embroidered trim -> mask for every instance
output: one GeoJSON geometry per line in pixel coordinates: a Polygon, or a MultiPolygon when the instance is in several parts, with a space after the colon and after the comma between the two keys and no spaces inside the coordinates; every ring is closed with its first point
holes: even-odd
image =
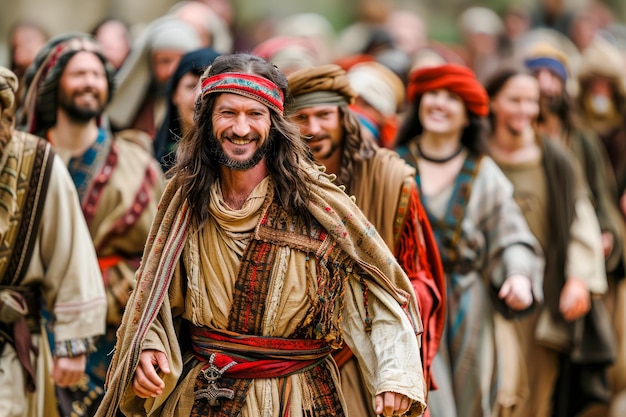
{"type": "Polygon", "coordinates": [[[3,237],[2,253],[9,249],[11,254],[7,260],[2,262],[0,280],[12,285],[19,285],[25,276],[36,239],[52,168],[54,153],[48,143],[44,141],[24,133],[19,133],[24,140],[21,156],[13,155],[18,159],[19,167],[19,175],[16,171],[17,204],[20,208],[15,218],[10,221],[15,229],[3,237]]]}
{"type": "Polygon", "coordinates": [[[110,165],[112,161],[107,161],[111,153],[112,137],[105,131],[107,130],[100,128],[96,142],[79,157],[74,157],[70,159],[67,165],[68,170],[76,187],[83,211],[88,225],[90,220],[90,212],[87,206],[94,197],[91,195],[92,191],[92,183],[100,181],[105,166],[110,165]]]}
{"type": "Polygon", "coordinates": [[[82,339],[75,339],[64,341],[60,341],[55,343],[55,357],[68,357],[70,358],[95,352],[97,349],[94,343],[93,338],[84,338],[82,339]]]}
{"type": "MultiPolygon", "coordinates": [[[[106,235],[101,240],[96,250],[98,254],[108,244],[110,239],[115,236],[121,236],[127,233],[139,220],[152,200],[151,196],[151,192],[158,180],[158,173],[149,165],[145,172],[142,182],[134,197],[132,204],[125,213],[116,220],[106,235]]],[[[108,165],[110,158],[108,158],[102,173],[98,176],[97,183],[93,185],[89,198],[93,195],[94,201],[88,200],[87,202],[93,204],[93,213],[90,213],[91,219],[96,210],[96,206],[105,186],[117,165],[117,149],[114,142],[111,150],[111,154],[115,154],[115,161],[111,161],[113,165],[108,165]],[[110,175],[104,179],[104,172],[106,167],[110,167],[110,175]]]]}

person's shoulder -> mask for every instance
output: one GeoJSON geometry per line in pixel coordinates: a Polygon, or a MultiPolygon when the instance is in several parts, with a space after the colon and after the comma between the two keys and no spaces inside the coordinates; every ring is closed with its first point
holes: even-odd
{"type": "Polygon", "coordinates": [[[47,141],[43,138],[30,133],[19,130],[14,130],[12,140],[15,141],[33,146],[38,145],[42,145],[48,144],[49,145],[47,141]]]}
{"type": "Polygon", "coordinates": [[[376,175],[384,176],[385,178],[389,178],[390,174],[396,176],[402,179],[409,176],[414,177],[416,173],[415,168],[411,166],[408,162],[399,155],[397,151],[385,148],[381,148],[377,147],[373,155],[369,160],[376,168],[376,175]]]}
{"type": "Polygon", "coordinates": [[[134,129],[129,129],[114,133],[114,141],[121,163],[129,163],[135,165],[158,167],[161,172],[160,165],[154,156],[152,149],[152,144],[150,136],[146,133],[142,131],[134,129]]]}
{"type": "Polygon", "coordinates": [[[146,153],[152,156],[152,140],[149,134],[141,130],[135,129],[125,129],[115,133],[114,137],[119,146],[137,149],[141,149],[141,151],[136,152],[146,153]]]}
{"type": "Polygon", "coordinates": [[[479,166],[476,176],[476,180],[480,183],[492,184],[495,188],[504,188],[507,190],[512,190],[512,184],[494,160],[489,155],[481,155],[478,160],[479,166]]]}
{"type": "Polygon", "coordinates": [[[139,187],[146,183],[151,184],[149,188],[162,189],[164,186],[164,174],[161,166],[153,155],[150,148],[147,148],[142,141],[141,137],[143,132],[139,131],[131,131],[121,135],[117,134],[114,137],[114,149],[117,159],[114,170],[118,173],[114,181],[118,186],[129,187],[139,187]]]}

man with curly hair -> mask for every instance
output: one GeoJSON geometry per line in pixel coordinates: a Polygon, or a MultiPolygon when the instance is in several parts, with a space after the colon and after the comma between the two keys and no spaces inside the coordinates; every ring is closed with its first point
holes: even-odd
{"type": "Polygon", "coordinates": [[[108,378],[107,393],[96,415],[113,417],[118,407],[127,415],[194,416],[316,416],[347,416],[336,365],[330,353],[344,342],[369,361],[361,362],[361,369],[376,395],[377,412],[386,416],[401,414],[421,415],[425,407],[425,389],[417,341],[422,326],[411,284],[380,236],[350,198],[313,164],[295,126],[283,117],[288,85],[285,77],[275,66],[254,55],[236,54],[219,56],[201,78],[202,91],[197,100],[195,126],[178,145],[176,162],[149,237],[136,286],[124,315],[108,378]]]}
{"type": "MultiPolygon", "coordinates": [[[[335,175],[348,194],[356,196],[356,203],[376,228],[408,276],[418,301],[424,329],[421,339],[421,358],[426,381],[430,385],[430,366],[437,350],[443,327],[445,285],[439,254],[427,216],[420,201],[418,189],[414,179],[416,170],[407,164],[393,151],[378,147],[373,141],[363,137],[357,116],[347,107],[356,97],[348,76],[341,67],[333,64],[303,69],[289,75],[288,80],[293,100],[289,116],[299,127],[303,142],[307,143],[316,162],[324,166],[327,173],[335,175]]],[[[356,361],[349,349],[345,348],[336,355],[342,375],[342,386],[346,397],[350,415],[375,416],[372,397],[358,371],[356,361]]]]}

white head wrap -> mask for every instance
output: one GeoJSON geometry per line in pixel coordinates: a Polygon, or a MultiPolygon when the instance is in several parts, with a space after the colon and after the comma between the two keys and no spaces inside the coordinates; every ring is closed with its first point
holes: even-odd
{"type": "Polygon", "coordinates": [[[373,107],[384,116],[389,116],[397,113],[398,109],[404,102],[404,86],[400,78],[390,70],[383,65],[376,62],[364,62],[356,65],[349,69],[347,73],[352,88],[357,92],[359,96],[373,107]]]}

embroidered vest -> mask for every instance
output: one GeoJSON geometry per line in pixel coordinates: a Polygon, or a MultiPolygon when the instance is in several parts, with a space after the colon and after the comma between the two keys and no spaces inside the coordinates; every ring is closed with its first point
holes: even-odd
{"type": "MultiPolygon", "coordinates": [[[[337,249],[334,241],[313,218],[309,226],[302,218],[290,215],[276,203],[272,202],[265,211],[253,238],[244,251],[233,293],[233,305],[230,313],[228,330],[247,335],[261,334],[268,292],[274,270],[278,248],[285,246],[308,253],[317,260],[317,296],[311,299],[311,307],[305,319],[290,338],[313,339],[335,338],[340,343],[340,335],[335,322],[342,306],[336,302],[343,292],[344,281],[339,276],[347,276],[346,272],[352,263],[342,257],[343,251],[337,249]]],[[[302,372],[309,390],[310,401],[315,409],[315,415],[320,417],[343,416],[344,412],[330,370],[322,364],[307,369],[302,372]]],[[[233,391],[233,398],[221,400],[218,407],[204,400],[196,400],[191,416],[231,417],[239,415],[252,380],[248,378],[236,379],[225,377],[219,380],[218,389],[233,391]]],[[[280,402],[281,416],[289,405],[290,388],[289,377],[280,377],[278,382],[283,386],[280,402]]],[[[195,384],[195,393],[207,390],[207,382],[201,373],[195,384]]]]}
{"type": "Polygon", "coordinates": [[[0,237],[0,285],[9,286],[18,286],[23,279],[29,264],[37,234],[47,191],[54,153],[48,143],[37,137],[21,132],[16,131],[13,139],[7,149],[8,154],[7,159],[0,173],[0,194],[6,194],[8,198],[0,198],[0,202],[3,206],[0,210],[0,215],[6,215],[8,228],[0,237]],[[12,197],[15,201],[14,207],[6,207],[6,201],[12,197]]]}
{"type": "MultiPolygon", "coordinates": [[[[439,250],[442,263],[446,272],[452,272],[451,269],[458,269],[458,243],[461,233],[461,225],[471,193],[472,187],[480,166],[481,156],[469,152],[455,180],[452,194],[442,218],[435,217],[428,209],[424,201],[422,203],[428,215],[439,250]]],[[[418,169],[415,142],[411,142],[407,147],[399,148],[398,152],[409,164],[418,169]]],[[[421,179],[418,170],[415,179],[418,186],[421,190],[421,179]]],[[[464,273],[462,265],[459,273],[464,273]]]]}

